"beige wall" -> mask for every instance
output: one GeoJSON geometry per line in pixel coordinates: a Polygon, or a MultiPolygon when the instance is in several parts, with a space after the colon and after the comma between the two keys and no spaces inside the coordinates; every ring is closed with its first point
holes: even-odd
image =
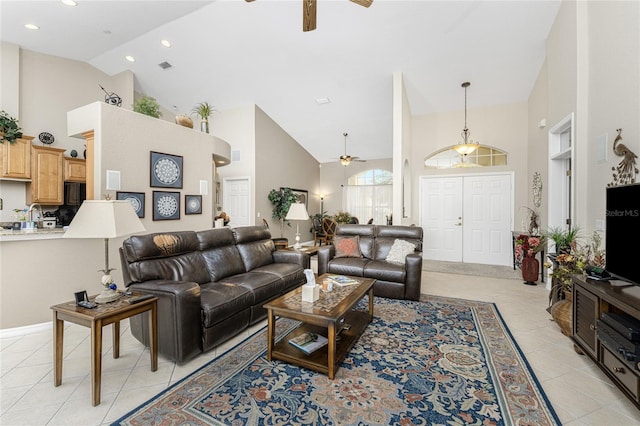
{"type": "Polygon", "coordinates": [[[393,76],[393,165],[394,181],[393,204],[393,225],[405,225],[416,224],[419,219],[413,215],[415,206],[419,201],[415,198],[413,189],[418,187],[417,178],[413,172],[414,166],[411,160],[413,147],[412,123],[413,119],[403,78],[402,73],[396,71],[393,76]]]}

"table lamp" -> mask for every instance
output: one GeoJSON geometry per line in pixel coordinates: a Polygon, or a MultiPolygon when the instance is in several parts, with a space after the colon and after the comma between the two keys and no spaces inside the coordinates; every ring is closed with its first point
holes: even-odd
{"type": "Polygon", "coordinates": [[[76,214],[62,238],[104,238],[105,268],[99,271],[103,272],[102,285],[106,288],[96,298],[95,303],[107,303],[115,300],[121,295],[114,287],[110,272],[116,268],[109,268],[109,239],[146,231],[134,210],[130,202],[126,200],[85,200],[76,214]]]}
{"type": "MultiPolygon", "coordinates": [[[[292,220],[296,221],[309,220],[309,216],[304,204],[300,203],[293,203],[290,207],[288,212],[284,220],[292,220]]],[[[296,231],[296,242],[294,246],[295,249],[301,249],[300,239],[299,226],[299,222],[298,221],[296,231]]]]}

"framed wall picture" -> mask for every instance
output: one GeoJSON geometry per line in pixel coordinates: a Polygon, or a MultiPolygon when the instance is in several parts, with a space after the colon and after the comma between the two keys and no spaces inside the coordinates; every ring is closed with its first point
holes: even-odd
{"type": "Polygon", "coordinates": [[[141,192],[124,192],[116,191],[116,200],[127,200],[131,203],[134,210],[139,218],[144,218],[145,214],[145,193],[141,192]]]}
{"type": "Polygon", "coordinates": [[[185,195],[185,215],[202,214],[202,195],[185,195]]]}
{"type": "Polygon", "coordinates": [[[153,191],[153,220],[176,220],[180,219],[180,192],[158,191],[153,191]]]}
{"type": "Polygon", "coordinates": [[[303,203],[308,212],[308,191],[300,189],[289,188],[291,189],[291,190],[295,195],[298,203],[303,203]]]}
{"type": "Polygon", "coordinates": [[[183,186],[183,157],[180,156],[150,151],[150,187],[169,188],[176,188],[181,189],[183,186]]]}

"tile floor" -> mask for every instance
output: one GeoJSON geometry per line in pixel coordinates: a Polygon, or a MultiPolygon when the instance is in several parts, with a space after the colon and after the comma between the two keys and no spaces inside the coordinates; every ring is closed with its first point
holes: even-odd
{"type": "MultiPolygon", "coordinates": [[[[66,326],[64,347],[63,382],[59,388],[53,388],[52,369],[52,338],[50,330],[21,336],[0,339],[0,425],[96,425],[109,424],[127,412],[231,347],[261,327],[257,326],[238,337],[184,365],[179,366],[160,357],[158,372],[152,373],[149,369],[149,352],[131,336],[126,321],[121,326],[121,357],[115,361],[112,357],[110,327],[105,328],[103,351],[103,376],[101,405],[94,407],[90,405],[90,354],[89,329],[71,324],[66,326]]],[[[567,425],[640,425],[640,413],[587,357],[575,354],[571,341],[560,333],[559,329],[545,310],[547,303],[547,292],[542,285],[525,287],[519,280],[502,279],[431,272],[425,272],[423,278],[423,293],[495,302],[529,362],[562,422],[567,425]]]]}

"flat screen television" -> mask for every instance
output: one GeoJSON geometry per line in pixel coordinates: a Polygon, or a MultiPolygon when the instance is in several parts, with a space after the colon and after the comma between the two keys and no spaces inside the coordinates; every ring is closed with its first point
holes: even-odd
{"type": "Polygon", "coordinates": [[[640,259],[636,248],[640,239],[640,184],[633,184],[620,186],[606,188],[606,232],[605,241],[606,271],[615,277],[640,286],[640,259]]]}

